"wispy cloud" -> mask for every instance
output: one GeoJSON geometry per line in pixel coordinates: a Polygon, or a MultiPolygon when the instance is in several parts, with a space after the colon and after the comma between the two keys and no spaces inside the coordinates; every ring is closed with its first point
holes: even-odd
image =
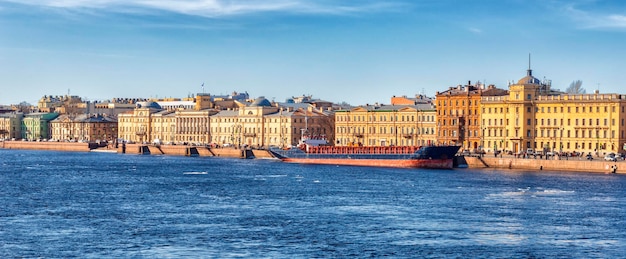
{"type": "Polygon", "coordinates": [[[344,1],[317,0],[272,0],[258,1],[236,0],[0,0],[0,2],[8,2],[25,5],[57,8],[64,9],[99,9],[114,12],[123,12],[152,10],[163,11],[195,16],[212,17],[228,16],[255,13],[274,12],[320,14],[340,15],[384,11],[399,9],[406,4],[398,2],[382,2],[374,0],[344,1]]]}
{"type": "Polygon", "coordinates": [[[562,6],[562,10],[564,11],[565,15],[578,24],[579,27],[585,29],[626,29],[626,13],[624,14],[615,13],[614,10],[601,10],[595,9],[593,5],[587,5],[572,3],[568,3],[562,6]]]}
{"type": "Polygon", "coordinates": [[[473,27],[468,28],[469,31],[476,34],[481,34],[483,31],[481,29],[473,27]]]}
{"type": "Polygon", "coordinates": [[[601,19],[601,23],[597,24],[596,25],[596,26],[605,27],[609,27],[626,28],[626,15],[616,14],[613,14],[606,16],[601,19]]]}

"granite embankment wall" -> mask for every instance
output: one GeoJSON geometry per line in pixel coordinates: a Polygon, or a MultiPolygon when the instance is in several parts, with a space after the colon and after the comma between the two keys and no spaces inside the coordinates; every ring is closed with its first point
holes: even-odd
{"type": "Polygon", "coordinates": [[[45,150],[68,151],[86,152],[90,151],[89,143],[79,143],[57,142],[39,142],[17,141],[0,141],[0,147],[6,149],[16,149],[39,150],[45,150]]]}
{"type": "Polygon", "coordinates": [[[595,160],[591,161],[587,160],[580,160],[576,158],[567,160],[562,160],[552,159],[548,160],[542,159],[502,158],[488,157],[464,157],[465,160],[469,168],[494,168],[517,169],[532,170],[537,171],[544,170],[570,172],[585,172],[608,173],[615,171],[615,173],[626,173],[626,161],[614,162],[599,160],[595,160]]]}
{"type": "MultiPolygon", "coordinates": [[[[222,157],[243,158],[245,155],[243,150],[231,148],[210,148],[198,146],[194,147],[179,145],[163,145],[159,146],[135,144],[127,144],[124,151],[122,145],[118,145],[117,152],[119,153],[134,154],[143,154],[147,148],[152,155],[168,155],[185,156],[195,154],[198,156],[209,157],[222,157]]],[[[255,158],[272,158],[271,154],[265,150],[248,150],[255,158]]]]}
{"type": "MultiPolygon", "coordinates": [[[[118,153],[135,154],[142,154],[147,151],[153,155],[170,155],[181,156],[194,155],[206,157],[223,157],[242,158],[246,155],[245,151],[232,148],[219,148],[193,147],[178,145],[163,145],[159,146],[135,144],[127,144],[124,149],[123,145],[118,145],[118,148],[110,147],[101,147],[97,150],[117,151],[118,153]]],[[[64,151],[88,152],[97,147],[95,144],[83,143],[57,142],[37,142],[15,141],[4,141],[0,143],[0,148],[7,149],[45,150],[64,151]]],[[[247,156],[253,156],[257,158],[271,158],[272,156],[267,150],[247,150],[247,156]]]]}

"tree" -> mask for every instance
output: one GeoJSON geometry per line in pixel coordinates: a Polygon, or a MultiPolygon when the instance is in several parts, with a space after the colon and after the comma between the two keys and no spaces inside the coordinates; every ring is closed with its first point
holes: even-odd
{"type": "Polygon", "coordinates": [[[19,112],[25,113],[29,113],[32,109],[32,105],[29,103],[25,101],[24,101],[15,106],[15,110],[19,112]]]}
{"type": "Polygon", "coordinates": [[[582,83],[584,83],[580,80],[574,80],[566,90],[566,93],[571,94],[585,94],[586,92],[587,91],[583,88],[582,87],[582,83]]]}

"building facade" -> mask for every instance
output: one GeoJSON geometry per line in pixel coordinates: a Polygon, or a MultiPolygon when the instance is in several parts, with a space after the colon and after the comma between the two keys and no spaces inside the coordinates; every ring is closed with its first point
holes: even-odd
{"type": "Polygon", "coordinates": [[[516,153],[531,152],[590,152],[598,155],[610,152],[623,152],[626,144],[625,122],[626,96],[617,94],[601,94],[597,92],[590,94],[568,94],[552,90],[550,81],[541,81],[531,75],[533,71],[529,69],[526,76],[521,79],[515,84],[509,85],[509,95],[505,96],[482,97],[482,120],[484,137],[483,144],[489,151],[498,150],[509,150],[516,153]]]}
{"type": "Polygon", "coordinates": [[[118,138],[122,141],[133,143],[148,143],[153,141],[157,137],[171,136],[169,130],[173,130],[169,127],[168,121],[164,119],[167,114],[174,112],[163,110],[156,102],[139,102],[134,110],[127,112],[118,114],[118,138]],[[157,121],[153,118],[159,118],[157,125],[153,123],[157,121]],[[157,131],[157,135],[152,134],[157,131]]]}
{"type": "Polygon", "coordinates": [[[206,109],[202,110],[179,110],[174,113],[175,123],[175,133],[173,142],[181,143],[188,142],[186,143],[207,144],[211,143],[210,120],[210,116],[218,113],[218,111],[213,109],[206,109]]]}
{"type": "Polygon", "coordinates": [[[22,127],[21,126],[22,121],[24,114],[20,112],[13,112],[11,113],[6,113],[0,114],[0,138],[5,139],[19,139],[22,137],[21,132],[22,127]]]}
{"type": "Polygon", "coordinates": [[[59,115],[56,113],[32,113],[28,114],[25,114],[23,119],[21,123],[21,139],[31,140],[39,140],[48,139],[50,135],[49,126],[49,122],[57,117],[59,115]]]}
{"type": "Polygon", "coordinates": [[[460,85],[456,87],[452,87],[445,91],[436,93],[437,115],[437,142],[442,144],[453,145],[461,145],[463,149],[474,150],[481,149],[481,105],[481,98],[484,96],[499,96],[508,94],[506,90],[499,89],[492,85],[486,87],[482,84],[478,83],[474,86],[469,81],[467,85],[460,85]]]}
{"type": "Polygon", "coordinates": [[[332,116],[328,113],[309,105],[304,108],[293,109],[288,107],[277,107],[264,98],[258,98],[251,105],[240,108],[236,110],[225,110],[211,116],[211,129],[212,143],[223,146],[245,146],[260,147],[279,146],[283,147],[296,145],[300,141],[302,134],[325,137],[330,141],[334,140],[333,135],[333,129],[332,116]]]}
{"type": "Polygon", "coordinates": [[[204,145],[266,147],[271,145],[278,146],[285,146],[296,145],[300,139],[302,133],[307,132],[314,135],[332,136],[333,129],[332,116],[310,105],[305,109],[280,108],[261,97],[246,106],[241,103],[238,109],[217,110],[209,108],[197,110],[199,108],[189,109],[167,110],[161,108],[156,102],[144,102],[138,103],[138,107],[131,112],[123,113],[118,115],[118,130],[119,138],[123,140],[137,143],[188,144],[204,145]]]}
{"type": "Polygon", "coordinates": [[[348,110],[339,110],[335,112],[335,146],[351,146],[355,145],[374,146],[418,146],[434,144],[436,140],[436,113],[433,104],[420,104],[416,105],[361,106],[348,110]]]}
{"type": "Polygon", "coordinates": [[[54,140],[63,141],[78,141],[82,142],[107,141],[111,141],[117,139],[118,122],[117,117],[102,115],[104,114],[82,114],[77,116],[71,115],[61,115],[50,122],[50,138],[54,140]]]}

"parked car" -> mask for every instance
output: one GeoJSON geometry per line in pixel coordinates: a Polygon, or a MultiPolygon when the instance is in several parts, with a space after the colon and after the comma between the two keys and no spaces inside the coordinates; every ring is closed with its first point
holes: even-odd
{"type": "Polygon", "coordinates": [[[533,155],[534,154],[534,150],[532,148],[528,148],[526,151],[527,154],[529,155],[533,155]]]}
{"type": "Polygon", "coordinates": [[[473,152],[475,154],[483,154],[483,155],[487,153],[482,149],[474,149],[473,152]]]}
{"type": "Polygon", "coordinates": [[[604,160],[607,161],[617,161],[616,155],[614,153],[610,153],[606,155],[605,154],[604,160]]]}

